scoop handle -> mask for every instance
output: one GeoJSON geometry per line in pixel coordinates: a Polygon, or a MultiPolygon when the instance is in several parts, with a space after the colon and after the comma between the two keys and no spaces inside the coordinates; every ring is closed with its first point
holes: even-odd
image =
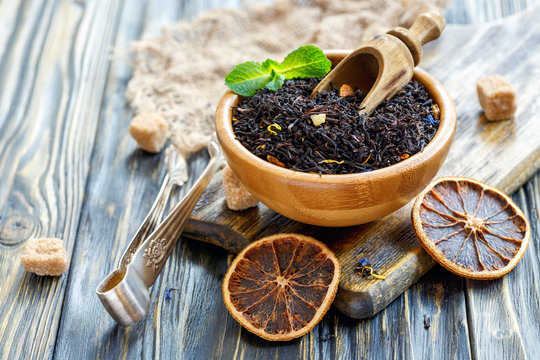
{"type": "Polygon", "coordinates": [[[422,45],[438,38],[441,34],[446,25],[446,21],[443,15],[439,11],[434,10],[420,14],[416,19],[410,29],[406,29],[402,27],[398,27],[390,30],[386,33],[396,37],[402,41],[408,48],[413,58],[415,67],[420,63],[422,56],[422,45]]]}
{"type": "Polygon", "coordinates": [[[440,12],[434,10],[434,11],[427,12],[420,15],[416,18],[412,26],[409,30],[418,40],[421,45],[423,45],[429,42],[438,38],[441,34],[446,25],[446,21],[444,17],[440,12]]]}

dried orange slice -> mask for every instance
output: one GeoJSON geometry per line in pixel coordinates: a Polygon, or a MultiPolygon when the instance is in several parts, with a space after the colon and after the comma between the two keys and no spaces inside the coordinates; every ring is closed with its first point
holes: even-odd
{"type": "Polygon", "coordinates": [[[302,336],[311,330],[322,318],[329,308],[336,294],[340,273],[340,265],[335,255],[326,245],[310,237],[297,234],[279,234],[263,238],[247,246],[235,259],[224,276],[223,295],[225,304],[232,316],[249,331],[265,339],[273,341],[286,341],[302,336]]]}
{"type": "Polygon", "coordinates": [[[452,272],[464,277],[483,280],[499,278],[511,271],[521,259],[528,245],[530,237],[530,225],[522,212],[510,198],[497,189],[472,179],[462,178],[439,178],[430,184],[417,198],[412,208],[412,220],[415,233],[424,249],[439,263],[452,272]]]}

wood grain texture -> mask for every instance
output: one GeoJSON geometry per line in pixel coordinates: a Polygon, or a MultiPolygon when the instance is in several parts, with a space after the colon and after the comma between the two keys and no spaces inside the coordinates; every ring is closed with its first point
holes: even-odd
{"type": "MultiPolygon", "coordinates": [[[[152,308],[148,318],[130,329],[118,328],[102,307],[93,289],[119,259],[127,243],[151,205],[163,173],[160,157],[147,155],[135,150],[135,144],[125,135],[131,115],[123,95],[131,71],[123,62],[107,62],[109,45],[125,49],[131,40],[157,33],[163,25],[181,18],[190,18],[208,8],[225,4],[238,5],[239,1],[89,1],[1,1],[0,5],[0,164],[0,350],[0,359],[32,358],[85,359],[177,358],[182,359],[309,359],[404,358],[409,359],[538,358],[539,321],[538,282],[540,188],[538,174],[513,197],[532,222],[533,234],[529,248],[520,264],[504,280],[477,285],[463,281],[437,266],[377,315],[367,320],[352,319],[333,308],[311,333],[297,341],[281,344],[270,344],[248,333],[230,317],[221,300],[221,280],[227,268],[227,252],[218,247],[186,239],[181,240],[152,290],[152,308]],[[65,238],[73,260],[69,272],[61,278],[42,278],[24,273],[18,265],[22,243],[32,235],[51,235],[65,238]],[[171,287],[179,287],[172,294],[173,300],[165,300],[164,291],[171,287]],[[424,329],[424,314],[431,317],[431,328],[424,329]],[[498,316],[489,318],[491,310],[498,316]]],[[[503,12],[492,12],[494,1],[485,9],[472,7],[467,0],[467,12],[455,9],[453,19],[478,19],[474,11],[496,18],[503,12]]],[[[191,184],[206,162],[205,156],[197,156],[190,160],[191,184]]],[[[520,9],[526,1],[511,0],[520,9]]],[[[466,91],[456,91],[460,98],[471,94],[466,91]]],[[[475,107],[473,119],[481,112],[475,107]]]]}
{"type": "Polygon", "coordinates": [[[539,223],[540,197],[540,183],[538,174],[513,196],[513,200],[526,213],[531,223],[532,236],[529,246],[522,259],[513,271],[504,277],[495,281],[486,282],[470,280],[466,280],[465,292],[467,303],[468,319],[471,332],[476,335],[472,337],[472,352],[477,359],[491,359],[493,353],[485,349],[494,349],[501,358],[534,359],[540,358],[540,276],[539,267],[540,251],[539,247],[540,231],[539,223]]]}
{"type": "Polygon", "coordinates": [[[13,359],[50,357],[54,348],[69,272],[61,277],[39,277],[26,272],[20,266],[20,258],[25,240],[33,236],[52,236],[64,239],[68,253],[72,255],[80,215],[101,102],[101,92],[104,85],[108,62],[104,55],[115,31],[117,2],[109,2],[85,4],[68,1],[28,1],[19,3],[15,14],[7,1],[1,5],[16,20],[12,22],[0,22],[8,35],[1,59],[0,150],[3,155],[0,159],[0,172],[2,179],[0,190],[1,217],[0,230],[0,277],[2,281],[0,295],[0,357],[13,359]]]}
{"type": "MultiPolygon", "coordinates": [[[[160,155],[151,155],[138,150],[135,142],[126,134],[133,113],[126,105],[124,93],[131,74],[129,64],[122,61],[112,61],[107,75],[96,136],[86,188],[86,196],[76,237],[77,243],[72,259],[72,268],[77,270],[70,274],[56,345],[50,355],[60,359],[72,358],[74,353],[74,341],[78,341],[77,356],[81,358],[127,359],[136,358],[183,358],[196,355],[200,346],[205,346],[204,335],[194,329],[212,329],[217,314],[223,319],[228,314],[225,308],[213,309],[206,317],[212,303],[204,304],[202,298],[221,299],[220,281],[217,276],[226,270],[226,253],[220,250],[217,254],[198,252],[193,259],[190,249],[181,244],[173,251],[162,273],[151,290],[152,304],[146,320],[128,329],[118,327],[103,308],[94,291],[99,282],[114,268],[133,234],[151,206],[164,174],[164,166],[160,155]],[[165,287],[179,287],[178,291],[171,292],[175,302],[165,301],[163,294],[165,287]],[[196,311],[202,311],[205,316],[193,317],[196,311]],[[177,308],[179,298],[184,303],[177,308]],[[82,341],[89,338],[93,341],[82,341]]],[[[157,33],[164,26],[183,16],[189,17],[201,2],[155,2],[121,3],[116,36],[112,44],[117,49],[127,49],[131,43],[147,33],[157,33]]],[[[190,164],[191,179],[186,186],[190,188],[207,160],[202,156],[190,164]]],[[[218,1],[203,3],[207,7],[215,7],[218,1]]]]}

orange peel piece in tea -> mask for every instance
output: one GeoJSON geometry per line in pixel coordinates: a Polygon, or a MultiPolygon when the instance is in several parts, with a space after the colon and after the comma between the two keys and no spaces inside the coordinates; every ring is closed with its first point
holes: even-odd
{"type": "Polygon", "coordinates": [[[350,96],[354,94],[354,90],[353,89],[350,85],[346,84],[343,84],[340,88],[340,97],[345,97],[350,96]]]}
{"type": "Polygon", "coordinates": [[[249,245],[237,256],[229,268],[225,276],[222,290],[225,304],[232,316],[247,330],[267,340],[274,341],[286,341],[302,336],[313,329],[326,313],[334,299],[337,291],[340,273],[340,265],[334,253],[324,244],[310,237],[297,234],[278,234],[263,238],[249,245]]]}
{"type": "Polygon", "coordinates": [[[275,157],[271,155],[267,155],[267,161],[274,165],[281,167],[285,167],[285,165],[275,157]]]}
{"type": "Polygon", "coordinates": [[[457,178],[440,178],[431,183],[417,198],[412,208],[412,220],[415,233],[423,248],[440,264],[451,272],[467,278],[483,280],[500,278],[513,269],[521,259],[528,245],[530,237],[530,225],[523,213],[511,199],[499,190],[476,180],[456,177],[457,178]]]}

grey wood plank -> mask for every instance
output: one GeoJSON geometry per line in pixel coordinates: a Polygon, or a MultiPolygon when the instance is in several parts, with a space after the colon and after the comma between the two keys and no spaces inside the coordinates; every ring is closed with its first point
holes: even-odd
{"type": "MultiPolygon", "coordinates": [[[[465,281],[467,312],[471,336],[472,355],[477,359],[509,358],[516,359],[536,359],[540,357],[540,302],[538,261],[540,257],[538,242],[540,238],[538,216],[540,207],[539,188],[540,173],[536,173],[529,181],[514,194],[514,201],[524,210],[533,230],[530,245],[522,260],[512,272],[500,280],[485,282],[469,280],[465,281]]],[[[445,13],[450,21],[462,23],[493,21],[513,14],[527,6],[537,3],[537,1],[495,1],[488,4],[484,1],[466,1],[456,0],[445,13]],[[459,11],[467,16],[459,15],[459,11]]],[[[500,38],[501,46],[497,54],[480,54],[484,56],[499,56],[499,67],[485,69],[486,73],[502,73],[511,78],[518,89],[523,89],[536,83],[540,78],[537,66],[517,67],[512,65],[521,54],[510,54],[504,48],[504,40],[500,38]],[[518,81],[520,71],[527,73],[529,77],[522,77],[522,81],[518,81]]],[[[540,39],[538,35],[526,48],[531,49],[520,56],[538,56],[538,52],[534,52],[535,44],[539,44],[540,39]]],[[[532,7],[536,15],[540,15],[539,7],[532,7]]],[[[538,100],[533,106],[538,107],[538,100]]]]}
{"type": "Polygon", "coordinates": [[[538,0],[452,0],[445,11],[445,17],[448,23],[457,24],[473,24],[491,22],[516,14],[526,8],[538,3],[538,0]]]}
{"type": "MultiPolygon", "coordinates": [[[[540,173],[536,173],[514,196],[516,203],[524,210],[532,225],[533,231],[530,245],[523,259],[513,271],[502,279],[485,282],[465,280],[466,303],[471,345],[471,354],[475,359],[513,358],[511,359],[538,358],[540,341],[540,325],[538,281],[538,214],[538,184],[540,173]]],[[[450,21],[462,23],[494,21],[501,17],[513,14],[537,1],[521,2],[517,1],[499,2],[495,1],[487,5],[480,1],[455,1],[445,13],[450,21]],[[453,9],[461,9],[462,13],[467,15],[460,18],[453,9]]],[[[534,66],[517,67],[513,66],[515,59],[519,58],[521,54],[510,54],[504,48],[504,40],[500,38],[501,46],[498,53],[478,55],[486,57],[496,56],[500,59],[498,67],[482,69],[487,73],[506,73],[520,90],[536,83],[529,81],[531,77],[538,79],[539,75],[534,66]],[[522,77],[522,82],[517,80],[519,72],[526,72],[530,77],[522,77]]],[[[538,43],[539,39],[533,40],[530,45],[524,48],[534,49],[534,43],[538,43]]],[[[464,121],[471,121],[471,115],[467,114],[460,119],[464,121]]],[[[462,59],[463,63],[467,64],[468,60],[462,59]]]]}
{"type": "MultiPolygon", "coordinates": [[[[83,343],[77,348],[81,358],[132,358],[136,353],[146,358],[152,358],[160,346],[155,345],[151,321],[147,323],[140,323],[130,329],[123,329],[116,326],[104,309],[95,293],[96,286],[116,265],[130,238],[149,209],[157,192],[163,172],[160,155],[149,155],[137,149],[127,130],[132,113],[125,101],[124,94],[131,70],[128,63],[120,60],[110,62],[107,83],[102,102],[95,148],[90,164],[91,170],[86,190],[87,196],[81,217],[76,246],[71,266],[79,270],[70,276],[54,357],[60,359],[72,357],[74,339],[80,340],[91,337],[97,340],[83,343]],[[81,320],[85,322],[84,332],[80,327],[81,320]]],[[[128,49],[131,42],[140,38],[146,28],[156,31],[172,20],[177,8],[173,2],[143,2],[131,3],[123,2],[118,27],[112,46],[121,51],[128,49]],[[159,20],[155,13],[161,14],[159,20]]],[[[110,52],[104,51],[101,55],[107,57],[110,52]]]]}
{"type": "MultiPolygon", "coordinates": [[[[36,80],[37,73],[35,69],[43,53],[43,47],[45,43],[45,38],[49,30],[55,7],[53,2],[34,2],[30,4],[20,2],[19,6],[14,5],[2,13],[2,32],[7,35],[4,41],[4,46],[0,63],[0,112],[0,130],[3,135],[2,149],[9,145],[7,140],[13,140],[13,136],[17,131],[24,116],[25,107],[20,104],[29,104],[30,97],[33,93],[32,88],[36,80]]],[[[0,192],[0,203],[4,203],[7,196],[8,187],[1,187],[0,192]]],[[[8,160],[4,157],[0,166],[8,160]]]]}
{"type": "MultiPolygon", "coordinates": [[[[0,275],[2,281],[0,291],[0,359],[48,358],[52,356],[69,272],[61,277],[39,277],[25,272],[20,265],[20,258],[25,240],[33,236],[56,236],[64,239],[68,254],[73,250],[91,152],[97,123],[95,119],[99,110],[106,66],[106,60],[98,55],[108,46],[115,22],[116,2],[90,2],[83,4],[67,1],[28,1],[10,4],[15,7],[19,6],[20,20],[0,22],[15,27],[11,34],[2,58],[2,71],[0,115],[0,171],[2,182],[0,189],[0,275]]],[[[14,14],[8,11],[7,16],[14,14]]]]}
{"type": "Polygon", "coordinates": [[[435,266],[432,270],[425,275],[419,282],[411,287],[403,296],[408,297],[411,332],[411,339],[413,346],[415,359],[466,359],[471,358],[470,339],[466,307],[466,301],[463,290],[463,279],[450,273],[439,266],[435,266]]]}
{"type": "MultiPolygon", "coordinates": [[[[539,332],[538,276],[537,261],[530,261],[529,258],[538,259],[537,241],[538,233],[533,231],[531,244],[522,261],[515,270],[503,279],[488,283],[481,283],[473,281],[467,281],[467,305],[472,337],[473,353],[476,358],[492,358],[495,352],[502,358],[538,358],[539,332]],[[519,270],[521,266],[525,266],[526,270],[519,270]]],[[[478,22],[496,20],[497,16],[492,15],[498,11],[486,11],[478,6],[478,1],[474,2],[455,1],[446,12],[448,19],[462,23],[474,21],[478,22]],[[468,12],[468,17],[457,20],[455,10],[460,8],[463,15],[468,12]],[[469,7],[476,7],[476,11],[471,11],[469,7]]],[[[517,194],[523,195],[527,201],[521,201],[523,196],[515,195],[520,206],[526,205],[527,214],[534,230],[538,227],[537,193],[535,185],[540,177],[538,172],[517,194]]],[[[498,7],[504,15],[512,14],[528,3],[533,3],[536,1],[509,1],[507,2],[493,2],[492,6],[498,7]]]]}
{"type": "Polygon", "coordinates": [[[532,237],[529,247],[520,262],[513,271],[501,279],[486,282],[470,280],[466,280],[466,289],[469,325],[471,329],[472,351],[476,359],[493,359],[495,354],[499,359],[540,359],[540,284],[539,267],[540,251],[539,247],[540,231],[538,217],[540,210],[540,186],[537,175],[514,195],[513,199],[519,207],[523,209],[531,223],[532,237]]]}
{"type": "MultiPolygon", "coordinates": [[[[191,341],[189,337],[202,335],[190,332],[186,336],[180,330],[178,320],[171,324],[169,312],[162,315],[161,308],[170,305],[163,302],[163,292],[166,284],[181,284],[182,288],[178,295],[193,292],[195,283],[202,293],[212,292],[212,299],[217,299],[220,289],[217,272],[212,285],[203,277],[212,266],[220,265],[220,273],[224,264],[215,262],[215,258],[226,259],[223,250],[218,256],[205,255],[201,266],[194,265],[181,258],[190,257],[190,252],[186,249],[174,251],[164,273],[169,274],[159,278],[152,291],[152,309],[146,320],[129,329],[118,328],[105,311],[94,292],[98,283],[116,264],[130,238],[149,209],[159,186],[163,171],[159,155],[150,155],[137,150],[127,131],[132,114],[125,101],[124,94],[131,72],[127,63],[116,61],[111,63],[105,91],[94,153],[91,160],[91,170],[86,190],[87,196],[82,215],[71,267],[77,269],[70,278],[55,351],[55,358],[66,358],[73,354],[74,339],[81,340],[77,348],[78,354],[85,358],[105,358],[158,357],[162,354],[184,355],[179,349],[191,354],[191,346],[205,343],[191,341]],[[170,333],[185,337],[171,342],[170,333]],[[81,321],[90,318],[94,320],[86,323],[81,331],[81,321]],[[89,337],[96,338],[95,342],[81,341],[89,337]],[[178,272],[187,278],[178,279],[178,272]],[[177,343],[186,344],[185,349],[177,343]]],[[[195,1],[182,3],[168,2],[124,3],[114,45],[118,49],[127,49],[131,42],[143,36],[151,36],[179,16],[189,16],[182,9],[200,5],[195,1]]],[[[197,295],[185,295],[186,304],[174,313],[187,321],[193,322],[194,318],[189,317],[192,300],[204,298],[197,295]]],[[[193,174],[187,186],[192,184],[195,176],[207,160],[202,156],[194,159],[190,166],[193,174]]],[[[212,328],[212,318],[201,317],[196,319],[211,323],[202,328],[212,328]]],[[[217,6],[219,1],[207,1],[208,6],[217,6]]],[[[218,313],[225,315],[225,307],[218,313]]]]}

